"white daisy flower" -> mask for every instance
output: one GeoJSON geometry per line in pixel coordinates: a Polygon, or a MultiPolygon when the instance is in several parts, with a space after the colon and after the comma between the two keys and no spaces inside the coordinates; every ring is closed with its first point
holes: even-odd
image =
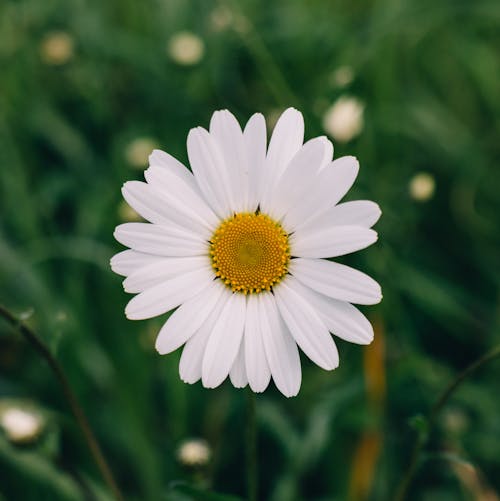
{"type": "Polygon", "coordinates": [[[367,319],[352,303],[367,305],[378,303],[382,298],[380,287],[372,278],[352,268],[326,259],[357,251],[376,242],[377,234],[371,229],[381,214],[378,205],[370,201],[340,202],[355,180],[359,167],[356,158],[349,156],[332,161],[333,145],[324,137],[317,137],[303,144],[304,124],[301,113],[291,108],[282,113],[267,147],[265,119],[261,114],[253,114],[243,130],[230,111],[218,111],[213,114],[208,131],[200,126],[191,130],[186,144],[192,172],[167,153],[156,150],[150,156],[150,166],[145,172],[146,182],[132,181],[125,183],[122,193],[129,205],[150,223],[131,222],[116,227],[115,239],[131,248],[114,256],[111,261],[112,270],[125,277],[124,291],[137,294],[128,304],[125,311],[128,318],[136,320],[155,317],[177,308],[162,327],[155,343],[159,354],[167,354],[184,345],[180,363],[180,378],[188,384],[200,380],[207,389],[217,387],[229,376],[235,388],[249,385],[254,392],[264,392],[272,377],[278,389],[288,397],[298,393],[302,381],[298,346],[314,363],[327,370],[335,369],[340,361],[332,334],[353,343],[369,344],[373,337],[373,330],[367,319]]]}

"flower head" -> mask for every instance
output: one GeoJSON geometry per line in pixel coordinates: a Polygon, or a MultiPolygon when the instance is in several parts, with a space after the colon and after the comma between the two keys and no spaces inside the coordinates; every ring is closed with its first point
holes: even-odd
{"type": "Polygon", "coordinates": [[[336,140],[340,142],[347,142],[360,134],[364,125],[364,120],[363,116],[364,110],[364,105],[361,101],[354,97],[342,96],[327,110],[323,118],[323,126],[326,132],[332,136],[336,140]]]}
{"type": "Polygon", "coordinates": [[[147,166],[150,153],[153,149],[157,148],[157,143],[153,138],[147,137],[138,137],[130,142],[126,147],[125,152],[125,157],[130,166],[142,170],[147,166]]]}
{"type": "Polygon", "coordinates": [[[203,466],[209,463],[211,455],[211,450],[209,445],[204,439],[191,438],[181,443],[177,450],[177,456],[180,462],[184,465],[190,467],[203,466]]]}
{"type": "Polygon", "coordinates": [[[72,57],[74,52],[74,42],[72,37],[69,33],[59,31],[48,33],[44,38],[40,47],[40,52],[42,60],[47,64],[56,66],[63,65],[69,61],[72,57]]]}
{"type": "Polygon", "coordinates": [[[10,405],[0,410],[0,425],[3,429],[7,437],[11,442],[18,443],[27,443],[31,442],[39,436],[43,428],[44,424],[42,417],[37,413],[27,408],[22,408],[14,405],[10,405]]]}
{"type": "Polygon", "coordinates": [[[330,80],[333,85],[340,88],[348,86],[353,81],[355,76],[353,68],[349,66],[339,66],[332,74],[330,80]]]}
{"type": "Polygon", "coordinates": [[[195,34],[187,31],[182,31],[175,34],[168,42],[167,51],[173,61],[181,65],[189,66],[197,64],[203,57],[205,49],[203,40],[195,34]]]}
{"type": "Polygon", "coordinates": [[[435,181],[434,177],[430,174],[426,172],[420,172],[415,175],[410,181],[409,186],[409,191],[412,198],[417,201],[422,202],[428,201],[434,195],[435,187],[435,181]]]}
{"type": "Polygon", "coordinates": [[[235,387],[250,386],[255,393],[264,391],[272,378],[280,391],[287,396],[297,395],[302,381],[298,347],[320,367],[330,371],[338,366],[339,358],[332,334],[357,344],[367,344],[373,339],[373,329],[361,312],[350,303],[375,304],[381,300],[381,289],[375,281],[360,271],[325,259],[350,253],[376,242],[377,234],[371,228],[380,216],[380,208],[371,201],[340,202],[353,183],[358,173],[358,161],[353,157],[343,157],[333,161],[333,145],[323,136],[303,143],[304,127],[302,115],[291,107],[280,116],[267,146],[265,119],[261,114],[253,114],[243,130],[229,111],[214,112],[208,131],[200,127],[191,130],[186,143],[192,172],[170,155],[156,149],[150,156],[150,166],[145,172],[146,182],[126,182],[122,191],[125,199],[148,223],[125,223],[116,228],[115,239],[131,248],[114,256],[110,263],[115,272],[126,277],[124,287],[127,292],[138,294],[126,305],[126,316],[131,319],[144,319],[157,316],[177,308],[162,327],[156,341],[156,349],[163,355],[184,346],[180,363],[180,376],[186,383],[201,381],[209,389],[219,385],[229,376],[235,387]]]}

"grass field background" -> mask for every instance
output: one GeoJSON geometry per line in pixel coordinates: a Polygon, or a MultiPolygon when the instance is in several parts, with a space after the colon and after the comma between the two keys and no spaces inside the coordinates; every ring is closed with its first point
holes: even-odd
{"type": "MultiPolygon", "coordinates": [[[[25,320],[49,346],[65,370],[128,500],[190,500],[176,482],[235,496],[245,496],[245,393],[226,383],[214,391],[183,384],[178,377],[179,352],[162,358],[154,350],[154,338],[165,317],[139,322],[126,321],[123,309],[128,298],[109,266],[109,258],[123,248],[111,237],[115,226],[135,217],[122,203],[120,188],[125,180],[142,178],[144,151],[156,145],[187,163],[186,136],[192,126],[207,125],[214,109],[229,108],[242,123],[258,110],[272,123],[283,109],[292,105],[304,112],[307,138],[324,134],[328,109],[341,97],[355,97],[364,109],[362,130],[349,140],[334,140],[336,156],[355,154],[361,163],[360,175],[348,198],[378,201],[384,213],[376,228],[380,236],[376,246],[341,260],[373,275],[382,285],[385,298],[380,305],[363,309],[375,326],[376,342],[365,348],[338,341],[342,364],[331,374],[302,359],[304,376],[300,396],[288,400],[272,387],[258,397],[260,499],[274,501],[313,500],[390,500],[408,464],[410,452],[422,419],[441,392],[461,370],[500,341],[500,197],[500,3],[487,0],[278,1],[72,0],[1,0],[0,5],[0,302],[25,320]],[[211,447],[211,459],[203,467],[190,468],[177,459],[182,442],[202,437],[211,447]]],[[[0,410],[12,406],[33,410],[44,419],[39,436],[19,445],[0,432],[0,498],[7,500],[110,499],[49,368],[8,324],[0,320],[0,410]]],[[[498,500],[500,495],[500,361],[482,367],[460,386],[438,416],[407,499],[429,501],[498,500]]]]}

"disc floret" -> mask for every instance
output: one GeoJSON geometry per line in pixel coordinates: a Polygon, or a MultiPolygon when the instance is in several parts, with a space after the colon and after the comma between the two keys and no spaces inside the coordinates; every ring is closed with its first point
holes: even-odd
{"type": "Polygon", "coordinates": [[[245,212],[235,214],[221,222],[211,238],[210,245],[210,255],[215,273],[223,282],[235,292],[250,293],[258,293],[265,290],[269,291],[275,285],[281,281],[287,272],[290,256],[290,251],[288,235],[279,223],[262,213],[255,213],[245,212]]]}

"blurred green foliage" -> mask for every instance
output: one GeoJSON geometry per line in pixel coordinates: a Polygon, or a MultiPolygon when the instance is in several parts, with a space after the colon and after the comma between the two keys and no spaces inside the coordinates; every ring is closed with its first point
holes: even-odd
{"type": "MultiPolygon", "coordinates": [[[[271,119],[286,106],[296,106],[305,114],[307,138],[323,133],[323,115],[338,97],[350,94],[365,104],[362,134],[347,143],[335,142],[336,155],[355,154],[361,162],[360,176],[348,198],[377,200],[385,213],[377,226],[381,239],[375,247],[344,260],[372,274],[383,286],[384,302],[365,311],[377,322],[377,336],[385,343],[385,356],[375,376],[387,380],[387,391],[370,396],[370,347],[351,346],[340,341],[341,368],[330,374],[306,362],[300,396],[287,401],[273,388],[258,396],[260,499],[275,501],[302,500],[389,499],[405,468],[415,432],[409,424],[411,417],[425,412],[455,373],[500,340],[499,192],[500,124],[500,3],[495,0],[339,0],[149,1],[1,0],[0,9],[0,301],[17,313],[31,312],[27,321],[46,341],[63,364],[128,500],[196,499],[196,488],[240,496],[245,494],[243,426],[245,419],[245,394],[226,383],[216,391],[183,384],[177,374],[179,353],[160,358],[153,349],[154,337],[164,319],[141,322],[126,321],[123,310],[127,297],[108,265],[109,257],[120,249],[112,237],[114,227],[131,216],[121,204],[120,186],[126,179],[141,178],[141,137],[187,162],[185,140],[190,127],[207,124],[214,109],[229,108],[242,122],[258,110],[271,119]],[[209,465],[192,470],[177,460],[178,445],[188,437],[205,437],[213,451],[209,465]],[[172,36],[187,30],[199,36],[193,64],[182,64],[172,56],[172,36]],[[412,198],[409,185],[418,172],[428,173],[435,184],[435,193],[425,201],[412,198]],[[336,70],[349,66],[352,81],[338,82],[336,70]]],[[[49,369],[6,323],[0,322],[0,399],[24,399],[44,410],[48,425],[32,444],[15,445],[0,433],[0,498],[9,500],[110,499],[49,369]]],[[[473,499],[500,492],[500,368],[498,362],[481,369],[456,392],[431,436],[426,457],[411,488],[410,499],[439,501],[473,499]]]]}

